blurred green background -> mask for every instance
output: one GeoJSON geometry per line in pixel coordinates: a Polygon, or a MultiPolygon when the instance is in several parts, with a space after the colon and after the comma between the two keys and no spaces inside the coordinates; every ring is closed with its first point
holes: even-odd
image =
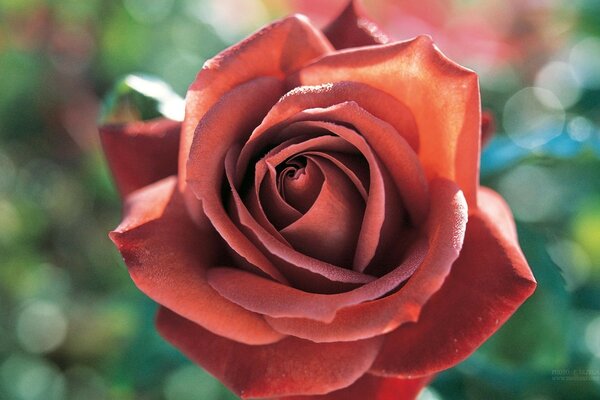
{"type": "MultiPolygon", "coordinates": [[[[98,144],[96,126],[102,103],[117,82],[122,82],[114,94],[142,99],[147,78],[121,80],[126,74],[141,73],[159,77],[181,96],[205,60],[272,19],[299,9],[321,24],[338,11],[344,1],[258,0],[85,0],[0,0],[0,399],[15,400],[110,399],[235,399],[217,382],[160,339],[152,325],[156,306],[136,290],[106,233],[118,224],[120,204],[98,144]]],[[[416,33],[430,33],[444,52],[480,73],[484,106],[495,113],[497,134],[482,155],[482,181],[506,197],[517,219],[522,247],[539,282],[537,292],[494,337],[464,363],[439,375],[420,399],[599,399],[600,395],[600,4],[597,0],[553,1],[422,1],[418,7],[410,1],[365,0],[369,13],[396,39],[408,39],[416,33]]],[[[106,103],[105,112],[114,111],[114,102],[106,103]]]]}

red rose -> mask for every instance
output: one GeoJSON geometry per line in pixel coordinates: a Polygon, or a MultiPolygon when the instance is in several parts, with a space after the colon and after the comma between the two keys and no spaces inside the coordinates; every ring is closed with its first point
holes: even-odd
{"type": "Polygon", "coordinates": [[[323,35],[303,17],[293,16],[271,24],[207,62],[188,91],[184,124],[167,121],[152,121],[101,128],[105,152],[126,202],[123,221],[111,236],[123,256],[133,280],[142,291],[161,305],[157,322],[160,334],[243,398],[364,399],[413,398],[434,374],[463,360],[491,335],[535,289],[535,281],[519,248],[511,213],[499,195],[478,185],[481,127],[480,99],[477,76],[444,57],[427,37],[385,45],[375,26],[356,16],[351,6],[323,35]],[[174,166],[175,148],[179,142],[179,167],[174,166]]]}

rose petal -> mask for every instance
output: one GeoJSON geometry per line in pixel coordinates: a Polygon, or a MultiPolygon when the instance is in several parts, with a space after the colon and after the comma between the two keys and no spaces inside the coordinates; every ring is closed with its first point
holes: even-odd
{"type": "MultiPolygon", "coordinates": [[[[359,283],[365,283],[370,281],[374,278],[360,272],[356,272],[325,263],[283,246],[281,242],[276,240],[250,216],[240,199],[236,199],[237,216],[240,220],[241,225],[245,226],[247,235],[254,237],[254,243],[258,246],[264,246],[265,250],[278,259],[277,265],[287,278],[292,281],[294,287],[304,290],[319,293],[334,293],[352,289],[359,283]],[[327,278],[328,281],[321,280],[319,276],[327,278]]],[[[342,136],[356,147],[361,148],[363,153],[371,152],[364,139],[348,128],[327,123],[313,122],[297,122],[299,127],[306,126],[310,132],[322,129],[329,131],[335,130],[338,135],[342,136]]],[[[295,137],[297,132],[291,124],[288,128],[281,130],[279,134],[275,133],[273,138],[274,143],[290,139],[286,136],[295,137]]],[[[381,180],[379,168],[373,168],[371,182],[377,182],[381,180]]],[[[234,187],[232,176],[234,172],[230,167],[228,174],[232,191],[235,197],[239,197],[234,187]]],[[[391,212],[380,212],[376,215],[381,223],[386,215],[395,215],[391,212]]],[[[382,203],[385,196],[381,188],[378,192],[382,203]]],[[[377,191],[372,191],[370,201],[377,198],[377,191]]],[[[397,202],[388,202],[397,208],[397,202]]],[[[377,242],[375,237],[373,248],[375,249],[377,242]]],[[[376,161],[372,160],[371,164],[375,167],[376,161]]],[[[379,184],[383,189],[387,186],[383,184],[379,184]]],[[[400,239],[397,243],[401,243],[400,239]]]]}
{"type": "Polygon", "coordinates": [[[511,210],[503,198],[497,193],[491,189],[486,187],[480,187],[478,197],[480,213],[484,214],[486,218],[493,222],[494,227],[495,226],[513,242],[517,245],[518,244],[517,231],[514,219],[511,210]]]}
{"type": "Polygon", "coordinates": [[[186,203],[192,215],[201,214],[198,203],[191,192],[186,188],[188,157],[198,123],[213,105],[228,92],[240,84],[262,77],[269,77],[280,79],[304,65],[309,61],[332,51],[331,45],[321,32],[312,26],[304,16],[291,16],[268,25],[241,42],[227,49],[205,63],[186,95],[186,108],[182,131],[181,143],[179,155],[179,185],[185,196],[186,203]]]}
{"type": "Polygon", "coordinates": [[[226,161],[227,178],[229,182],[235,209],[230,211],[231,216],[238,226],[253,243],[266,254],[273,263],[277,266],[279,271],[296,287],[316,293],[335,293],[348,290],[371,281],[376,278],[365,274],[339,267],[303,254],[286,245],[271,234],[253,218],[245,204],[243,203],[234,183],[233,175],[235,171],[235,148],[231,148],[226,161]]]}
{"type": "MultiPolygon", "coordinates": [[[[400,200],[389,175],[371,149],[365,139],[354,131],[343,126],[319,121],[305,121],[292,124],[290,126],[303,126],[307,129],[324,128],[349,142],[361,152],[368,162],[370,173],[369,195],[367,200],[359,238],[355,250],[352,265],[354,269],[363,273],[369,265],[375,263],[392,265],[396,252],[390,251],[390,248],[403,249],[405,242],[409,242],[400,235],[404,224],[404,211],[400,200]],[[378,252],[381,257],[376,257],[378,252]]],[[[334,113],[340,108],[344,108],[346,104],[332,107],[323,112],[315,110],[307,110],[299,119],[303,118],[304,114],[311,115],[306,119],[317,119],[336,120],[337,115],[332,117],[327,111],[334,113]]],[[[360,131],[367,138],[379,137],[394,133],[381,129],[377,129],[373,131],[360,131]]],[[[397,162],[397,169],[402,172],[403,166],[406,162],[397,162]]],[[[360,115],[360,111],[352,110],[348,114],[360,115]]],[[[397,158],[410,162],[410,156],[397,158]]],[[[369,127],[358,124],[361,129],[369,130],[369,127]]],[[[357,214],[355,218],[363,214],[357,214]]]]}
{"type": "MultiPolygon", "coordinates": [[[[316,155],[330,161],[345,173],[366,202],[367,194],[364,183],[368,172],[364,173],[366,168],[359,158],[354,147],[339,137],[327,135],[311,138],[298,134],[272,150],[256,164],[254,173],[255,177],[253,187],[249,190],[244,202],[251,214],[261,226],[281,241],[287,243],[277,230],[284,228],[300,218],[302,214],[282,198],[277,182],[277,175],[276,167],[295,154],[316,155]]],[[[322,184],[322,174],[318,170],[319,180],[319,191],[322,184]]],[[[244,179],[237,177],[237,181],[240,182],[244,179]]],[[[235,186],[240,188],[240,183],[235,186]]]]}
{"type": "MultiPolygon", "coordinates": [[[[467,212],[466,203],[463,196],[454,183],[443,180],[435,180],[431,183],[432,201],[430,215],[428,221],[427,244],[420,239],[407,251],[408,257],[414,258],[415,264],[412,271],[408,270],[410,279],[398,290],[384,297],[380,297],[387,292],[377,292],[376,289],[387,289],[397,287],[406,277],[402,266],[373,282],[344,295],[353,296],[373,290],[379,296],[367,298],[362,302],[336,304],[338,310],[333,319],[315,318],[314,314],[296,312],[295,316],[288,312],[290,318],[284,318],[282,310],[278,309],[278,316],[269,306],[268,302],[255,309],[250,307],[251,303],[234,298],[216,288],[222,294],[236,303],[265,315],[267,320],[277,331],[317,342],[326,342],[349,341],[366,338],[390,332],[405,323],[417,320],[423,306],[441,286],[460,250],[467,220],[467,212]]],[[[322,308],[332,299],[340,301],[342,294],[320,299],[322,308]]],[[[304,299],[294,299],[302,307],[304,299]]],[[[212,270],[208,281],[213,284],[212,270]]]]}
{"type": "MultiPolygon", "coordinates": [[[[388,237],[401,237],[399,229],[403,228],[403,214],[397,192],[401,193],[406,207],[416,225],[422,222],[427,211],[428,197],[425,177],[415,154],[405,140],[388,124],[371,115],[352,102],[346,102],[323,109],[307,109],[295,114],[290,113],[285,109],[295,110],[295,101],[288,102],[280,101],[269,113],[288,116],[270,129],[262,130],[257,129],[241,151],[240,160],[247,158],[249,153],[243,154],[249,148],[256,152],[270,144],[288,139],[287,134],[295,132],[277,128],[281,125],[293,126],[294,122],[319,128],[331,130],[358,148],[369,161],[372,176],[369,201],[354,261],[354,268],[359,271],[363,271],[372,263],[389,263],[391,250],[395,247],[402,251],[401,243],[388,237]],[[352,125],[361,133],[364,139],[346,127],[329,123],[305,121],[332,121],[352,125]],[[389,180],[384,170],[380,168],[378,158],[382,161],[393,179],[394,185],[383,183],[389,180]],[[372,153],[378,154],[377,159],[372,153]]],[[[247,162],[241,160],[238,164],[238,170],[244,170],[239,167],[247,162]]],[[[263,123],[269,119],[268,115],[263,123]]]]}
{"type": "Polygon", "coordinates": [[[289,80],[291,86],[327,84],[333,82],[350,81],[363,83],[390,94],[407,106],[415,117],[420,139],[419,157],[430,179],[434,177],[443,177],[456,182],[464,192],[469,204],[475,208],[479,171],[479,155],[481,127],[481,116],[479,90],[477,75],[447,59],[433,44],[429,36],[420,36],[415,39],[404,42],[346,50],[325,56],[303,68],[289,80]]]}
{"type": "Polygon", "coordinates": [[[377,354],[382,338],[377,338],[349,343],[317,344],[296,338],[286,338],[277,343],[261,346],[251,346],[231,341],[213,334],[163,307],[159,310],[157,325],[159,332],[185,354],[221,381],[235,393],[243,398],[274,397],[298,395],[323,394],[349,386],[357,380],[367,371],[377,354]]]}
{"type": "MultiPolygon", "coordinates": [[[[277,174],[273,167],[269,167],[263,161],[257,166],[255,183],[258,183],[258,190],[255,185],[255,189],[251,192],[247,203],[251,213],[258,221],[261,216],[270,224],[274,225],[274,229],[280,229],[288,225],[302,216],[300,212],[289,204],[282,198],[277,186],[277,174]],[[262,179],[267,175],[267,179],[262,179]]],[[[260,225],[266,226],[265,222],[260,225]]]]}
{"type": "Polygon", "coordinates": [[[391,125],[408,143],[417,152],[419,148],[419,138],[415,120],[410,110],[402,103],[387,93],[362,83],[343,81],[314,86],[306,86],[298,87],[286,93],[270,111],[258,127],[254,131],[249,142],[243,149],[238,165],[238,169],[242,175],[249,161],[256,153],[257,148],[264,146],[261,138],[266,131],[271,130],[304,110],[318,108],[325,108],[341,103],[354,101],[363,109],[377,118],[391,125]]]}
{"type": "MultiPolygon", "coordinates": [[[[255,220],[272,235],[282,242],[289,245],[272,222],[267,216],[261,197],[261,190],[264,185],[263,193],[267,195],[267,199],[265,203],[268,211],[270,206],[273,212],[276,217],[275,222],[287,221],[291,222],[301,217],[301,213],[293,207],[288,204],[281,196],[277,181],[277,174],[272,167],[267,168],[263,157],[255,167],[254,180],[250,189],[244,189],[252,181],[251,177],[246,177],[232,176],[232,182],[238,192],[242,189],[245,192],[244,203],[255,220]],[[268,178],[263,186],[262,182],[268,170],[269,171],[268,178]]],[[[230,150],[227,154],[225,164],[235,164],[235,159],[239,153],[239,146],[235,146],[235,151],[230,150]]],[[[286,148],[305,139],[301,137],[295,137],[281,144],[282,148],[286,148]]],[[[229,202],[229,210],[235,207],[236,198],[230,197],[229,202]]]]}
{"type": "Polygon", "coordinates": [[[363,158],[357,154],[332,151],[325,153],[321,151],[313,151],[305,153],[320,157],[329,161],[342,171],[352,182],[355,188],[366,203],[368,200],[369,176],[369,169],[367,164],[363,158]]]}
{"type": "MultiPolygon", "coordinates": [[[[426,213],[427,184],[418,159],[405,138],[399,135],[395,126],[379,118],[363,107],[364,101],[341,100],[328,105],[331,96],[344,98],[345,91],[354,87],[342,85],[339,87],[335,86],[337,96],[333,96],[320,88],[304,87],[286,94],[269,112],[261,124],[254,131],[243,149],[238,162],[238,171],[244,171],[253,155],[276,139],[281,141],[281,128],[297,121],[325,121],[352,126],[363,135],[376,154],[387,167],[401,193],[406,199],[406,206],[416,222],[421,222],[426,213]],[[320,106],[327,103],[325,107],[320,106]]],[[[361,91],[360,85],[356,90],[361,91]]],[[[362,92],[368,93],[363,88],[362,92]]]]}
{"type": "Polygon", "coordinates": [[[365,206],[364,200],[350,179],[340,170],[327,160],[316,156],[308,155],[306,168],[307,172],[304,176],[308,176],[309,166],[320,169],[324,180],[322,187],[316,199],[310,208],[301,218],[279,231],[295,249],[305,254],[338,266],[351,267],[365,206]]]}
{"type": "Polygon", "coordinates": [[[370,374],[366,374],[349,387],[329,393],[325,395],[307,396],[297,396],[281,398],[280,400],[359,400],[367,399],[372,400],[415,400],[420,392],[433,377],[425,377],[413,379],[408,379],[386,378],[374,376],[370,374]]]}
{"type": "Polygon", "coordinates": [[[134,122],[125,124],[104,125],[99,128],[100,136],[104,151],[116,184],[123,198],[133,191],[163,178],[177,173],[177,158],[181,126],[181,122],[165,119],[154,119],[156,120],[134,122]]]}
{"type": "MultiPolygon", "coordinates": [[[[384,347],[372,369],[376,374],[400,376],[419,376],[433,373],[450,367],[466,358],[503,324],[534,290],[536,283],[514,236],[505,234],[504,227],[512,224],[505,222],[500,226],[495,223],[501,217],[489,218],[490,211],[503,208],[505,204],[496,204],[497,197],[482,195],[480,199],[487,197],[486,202],[481,201],[479,205],[483,212],[474,212],[470,216],[464,245],[459,258],[454,264],[451,272],[443,286],[424,307],[419,320],[415,323],[402,326],[387,336],[384,347]]],[[[511,215],[505,214],[504,218],[512,219],[511,215]]]]}
{"type": "Polygon", "coordinates": [[[287,167],[279,174],[280,190],[286,202],[302,213],[305,213],[312,208],[319,195],[322,190],[323,184],[325,180],[322,169],[318,167],[314,161],[307,157],[306,166],[299,168],[295,168],[287,167]]]}
{"type": "Polygon", "coordinates": [[[221,195],[222,186],[224,182],[224,164],[227,151],[235,144],[243,140],[276,100],[281,90],[280,81],[272,78],[259,78],[240,85],[230,91],[219,100],[202,119],[197,127],[194,141],[190,150],[188,165],[188,184],[202,204],[205,213],[215,228],[231,248],[258,271],[282,282],[287,281],[277,269],[232,222],[224,207],[221,195]]]}
{"type": "Polygon", "coordinates": [[[341,13],[327,26],[323,30],[324,33],[336,49],[341,49],[378,44],[387,43],[389,39],[378,27],[375,23],[371,21],[367,18],[363,8],[361,2],[357,0],[351,0],[341,13]]]}
{"type": "MultiPolygon", "coordinates": [[[[381,297],[405,281],[418,268],[425,257],[427,248],[422,241],[418,241],[409,252],[407,259],[392,272],[384,277],[347,292],[335,294],[324,294],[310,293],[269,280],[241,270],[229,268],[213,268],[208,273],[208,281],[221,295],[249,310],[277,318],[299,318],[303,321],[291,321],[292,329],[296,329],[299,335],[303,335],[304,329],[302,325],[305,319],[319,321],[327,324],[333,322],[337,312],[343,312],[342,308],[358,304],[381,297]]],[[[357,324],[356,328],[343,333],[340,338],[334,326],[331,330],[326,329],[315,333],[315,341],[325,342],[343,340],[348,336],[352,336],[352,340],[356,340],[356,329],[362,332],[363,327],[368,321],[357,324]]],[[[391,315],[386,315],[386,324],[397,314],[397,309],[391,305],[387,312],[393,311],[391,315]]],[[[372,316],[362,313],[361,319],[368,315],[373,318],[382,318],[376,315],[372,316]]],[[[378,332],[367,336],[373,336],[382,332],[378,332]]]]}
{"type": "MultiPolygon", "coordinates": [[[[282,143],[271,150],[262,159],[258,161],[255,167],[255,186],[259,186],[268,170],[272,182],[276,181],[278,174],[280,178],[285,175],[275,170],[283,164],[296,163],[295,157],[316,156],[320,159],[325,159],[337,166],[350,180],[363,199],[367,200],[367,191],[364,183],[369,181],[367,169],[361,159],[358,149],[347,141],[338,136],[334,136],[327,126],[318,126],[312,123],[306,124],[299,122],[291,125],[283,129],[279,136],[286,138],[282,143]]],[[[304,213],[309,209],[314,200],[295,208],[304,213]]],[[[311,197],[316,197],[322,185],[322,174],[318,173],[320,177],[318,187],[311,189],[311,192],[316,191],[311,197]]],[[[283,193],[286,189],[277,183],[277,191],[283,193]]],[[[299,178],[309,174],[307,170],[306,174],[299,174],[299,178]]]]}
{"type": "Polygon", "coordinates": [[[159,303],[169,307],[198,324],[215,333],[233,340],[249,344],[264,344],[276,342],[283,337],[267,325],[262,317],[246,310],[223,298],[206,283],[205,270],[222,257],[220,247],[214,231],[202,231],[188,218],[181,196],[176,189],[176,177],[169,177],[131,194],[126,201],[123,221],[110,235],[123,257],[133,280],[140,290],[159,303]]]}
{"type": "MultiPolygon", "coordinates": [[[[286,225],[301,217],[301,213],[285,201],[281,195],[275,167],[268,165],[265,161],[268,154],[256,162],[254,169],[254,181],[252,182],[251,176],[232,176],[232,182],[238,191],[249,183],[252,187],[246,191],[244,202],[247,206],[251,214],[263,228],[283,242],[287,243],[278,231],[280,224],[286,225]],[[265,181],[265,175],[268,175],[265,181]]],[[[287,149],[298,143],[306,140],[306,138],[298,136],[284,142],[268,153],[277,152],[283,149],[287,149]]],[[[235,159],[238,155],[239,151],[227,153],[231,160],[226,159],[226,163],[235,163],[235,159]]]]}

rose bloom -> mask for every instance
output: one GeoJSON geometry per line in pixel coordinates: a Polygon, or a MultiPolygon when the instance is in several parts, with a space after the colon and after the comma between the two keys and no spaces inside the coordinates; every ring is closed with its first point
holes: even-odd
{"type": "Polygon", "coordinates": [[[292,16],[271,24],[207,62],[189,89],[183,123],[162,119],[101,127],[101,135],[106,155],[125,202],[123,221],[110,235],[120,251],[138,288],[161,305],[157,319],[158,331],[169,341],[242,398],[330,399],[413,399],[435,374],[463,360],[499,328],[535,288],[535,281],[518,245],[513,217],[500,195],[478,184],[482,119],[477,75],[445,58],[428,36],[387,44],[375,25],[364,21],[352,5],[322,33],[303,16],[292,16]]]}

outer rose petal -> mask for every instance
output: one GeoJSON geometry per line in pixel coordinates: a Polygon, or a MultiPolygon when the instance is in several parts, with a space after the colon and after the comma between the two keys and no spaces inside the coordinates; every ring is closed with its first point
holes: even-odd
{"type": "Polygon", "coordinates": [[[388,42],[388,38],[378,27],[375,23],[366,18],[361,2],[357,0],[350,0],[340,15],[322,30],[336,49],[341,49],[386,43],[388,42]]]}
{"type": "Polygon", "coordinates": [[[479,86],[477,74],[454,63],[441,54],[428,36],[420,36],[413,40],[384,45],[345,50],[326,56],[303,68],[290,79],[290,86],[326,84],[331,82],[350,81],[364,83],[391,94],[407,106],[413,112],[420,135],[419,157],[430,179],[434,177],[443,177],[456,182],[464,192],[469,205],[475,209],[479,174],[479,156],[481,127],[479,86]]]}
{"type": "Polygon", "coordinates": [[[382,338],[376,338],[348,343],[318,344],[295,338],[289,337],[277,343],[261,346],[251,346],[231,341],[215,335],[165,308],[160,308],[157,320],[157,327],[162,336],[171,342],[185,354],[202,366],[242,398],[274,397],[300,395],[323,394],[349,386],[357,380],[368,370],[379,350],[382,338]]]}
{"type": "Polygon", "coordinates": [[[204,275],[207,267],[215,262],[219,257],[219,247],[213,231],[201,231],[188,217],[181,197],[176,188],[176,177],[171,177],[160,181],[130,195],[126,201],[123,222],[110,236],[123,256],[133,280],[140,290],[159,303],[170,307],[179,313],[219,335],[248,344],[259,344],[272,343],[284,337],[269,327],[261,316],[250,312],[224,299],[207,284],[204,275]]]}
{"type": "Polygon", "coordinates": [[[104,151],[117,186],[122,197],[135,190],[166,177],[177,173],[177,159],[181,126],[180,122],[162,118],[148,121],[142,121],[124,124],[116,124],[104,125],[99,128],[100,136],[104,151]]]}
{"type": "Polygon", "coordinates": [[[490,188],[485,187],[481,187],[478,194],[478,200],[480,204],[479,208],[481,213],[485,215],[490,221],[518,247],[518,242],[516,226],[512,213],[509,207],[501,196],[490,188]]]}
{"type": "Polygon", "coordinates": [[[300,396],[286,397],[279,400],[374,400],[414,400],[417,396],[423,387],[425,387],[432,377],[424,377],[413,379],[401,379],[377,377],[366,373],[363,377],[349,387],[325,395],[309,396],[300,396]]]}
{"type": "MultiPolygon", "coordinates": [[[[179,155],[179,189],[185,189],[187,176],[186,165],[196,126],[210,108],[226,93],[242,83],[261,77],[268,77],[282,79],[308,62],[333,50],[330,44],[321,32],[312,26],[304,16],[291,16],[268,25],[241,42],[227,49],[215,57],[207,61],[190,87],[186,97],[186,109],[179,155]]],[[[190,190],[184,190],[186,203],[194,217],[202,213],[190,190]]]]}
{"type": "Polygon", "coordinates": [[[251,130],[277,99],[281,90],[281,82],[275,78],[264,77],[255,79],[240,85],[230,91],[220,99],[202,119],[196,128],[196,132],[187,163],[189,189],[196,195],[195,201],[200,200],[204,212],[200,215],[208,217],[214,227],[233,250],[249,263],[257,268],[257,273],[261,272],[283,282],[287,281],[275,267],[232,222],[222,203],[222,185],[224,181],[225,157],[231,147],[244,140],[251,130]]]}
{"type": "Polygon", "coordinates": [[[506,232],[511,223],[496,224],[500,217],[512,219],[509,213],[490,218],[490,211],[501,209],[505,204],[498,204],[499,196],[484,195],[487,201],[479,204],[481,211],[470,215],[464,244],[460,256],[453,266],[450,274],[442,287],[424,307],[420,318],[416,323],[404,325],[388,335],[381,352],[371,371],[386,376],[418,376],[430,374],[453,366],[467,357],[501,326],[535,289],[536,282],[512,232],[506,232]]]}
{"type": "MultiPolygon", "coordinates": [[[[359,304],[386,294],[407,279],[425,257],[426,247],[423,242],[419,242],[412,253],[397,270],[394,274],[390,274],[386,279],[375,280],[356,289],[345,292],[332,294],[311,293],[275,282],[238,269],[228,268],[213,268],[208,273],[208,282],[224,297],[254,312],[278,318],[305,318],[309,320],[321,321],[326,324],[334,319],[338,310],[346,306],[359,304]]],[[[337,337],[333,340],[313,340],[322,342],[338,342],[337,337]]],[[[338,331],[325,331],[329,335],[336,335],[338,331]]],[[[383,333],[380,331],[367,337],[383,333]]],[[[393,317],[388,316],[387,323],[393,317]]],[[[349,340],[358,340],[363,338],[354,338],[349,340]]],[[[306,321],[301,319],[300,325],[306,321]]],[[[344,337],[345,332],[340,336],[344,337]]],[[[308,335],[307,339],[312,340],[308,335]]]]}

